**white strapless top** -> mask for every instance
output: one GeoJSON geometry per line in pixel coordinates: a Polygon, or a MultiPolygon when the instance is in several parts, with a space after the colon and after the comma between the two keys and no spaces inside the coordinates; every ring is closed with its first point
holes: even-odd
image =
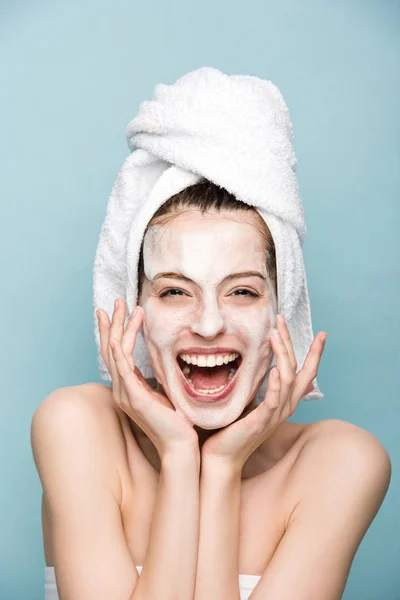
{"type": "MultiPolygon", "coordinates": [[[[239,574],[240,600],[248,600],[251,593],[261,578],[261,576],[248,575],[244,574],[239,574]]],[[[53,566],[49,567],[45,566],[45,593],[44,600],[59,600],[55,577],[55,571],[53,566]]],[[[142,566],[136,566],[139,575],[142,569],[142,566]]]]}

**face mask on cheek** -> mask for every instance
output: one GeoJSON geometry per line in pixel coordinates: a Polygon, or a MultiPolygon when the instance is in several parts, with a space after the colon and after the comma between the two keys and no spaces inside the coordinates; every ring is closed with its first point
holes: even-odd
{"type": "MultiPolygon", "coordinates": [[[[249,294],[249,298],[239,298],[235,291],[242,287],[240,281],[224,284],[222,295],[219,295],[218,287],[227,275],[254,269],[265,273],[265,253],[263,241],[254,235],[254,229],[245,224],[225,220],[219,217],[204,220],[196,216],[195,220],[175,221],[176,229],[158,232],[154,230],[145,238],[144,249],[145,275],[150,283],[161,272],[179,271],[196,282],[196,286],[166,281],[165,285],[156,285],[144,300],[143,306],[145,313],[143,331],[149,358],[156,377],[178,412],[194,424],[207,429],[222,427],[234,421],[254,395],[265,375],[272,357],[270,337],[275,324],[276,304],[270,283],[262,288],[261,296],[249,294]],[[203,348],[220,346],[232,349],[224,353],[226,364],[214,363],[207,368],[200,358],[200,364],[192,364],[192,359],[177,357],[178,352],[182,353],[191,346],[203,348]],[[176,286],[185,291],[162,298],[157,293],[176,286]],[[234,357],[233,350],[242,356],[234,357]]],[[[255,288],[260,284],[243,283],[243,288],[255,288]]]]}
{"type": "MultiPolygon", "coordinates": [[[[235,341],[231,345],[242,348],[243,352],[236,386],[227,402],[213,404],[193,401],[185,392],[182,385],[180,367],[176,358],[177,345],[175,341],[191,335],[191,325],[197,318],[195,311],[171,306],[172,302],[165,310],[158,310],[151,298],[144,304],[145,314],[142,328],[149,356],[156,378],[176,410],[182,417],[199,426],[208,429],[223,427],[236,420],[250,402],[261,385],[271,363],[273,354],[270,339],[275,327],[276,314],[274,296],[271,303],[268,298],[262,306],[240,307],[225,306],[220,312],[225,324],[224,335],[235,341]]],[[[213,387],[214,384],[205,382],[206,386],[213,387]]],[[[198,345],[207,346],[204,341],[198,345]]]]}

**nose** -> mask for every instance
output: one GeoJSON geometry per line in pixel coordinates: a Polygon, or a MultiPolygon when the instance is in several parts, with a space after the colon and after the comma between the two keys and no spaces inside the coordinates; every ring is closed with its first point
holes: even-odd
{"type": "Polygon", "coordinates": [[[194,319],[193,319],[191,327],[192,332],[200,335],[205,338],[213,338],[225,331],[225,321],[217,302],[215,299],[209,299],[203,301],[201,305],[198,309],[194,319]]]}

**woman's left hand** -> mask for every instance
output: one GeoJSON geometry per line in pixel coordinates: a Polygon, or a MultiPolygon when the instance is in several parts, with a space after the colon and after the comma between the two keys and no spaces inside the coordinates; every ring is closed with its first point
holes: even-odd
{"type": "Polygon", "coordinates": [[[276,429],[282,422],[293,415],[301,398],[313,390],[312,381],[316,376],[324,348],[327,334],[321,331],[315,336],[301,370],[296,374],[297,364],[289,332],[285,322],[280,320],[278,315],[277,323],[278,333],[271,337],[273,350],[276,356],[277,367],[271,370],[268,382],[268,387],[264,400],[246,416],[246,409],[242,416],[236,421],[213,434],[206,440],[202,447],[202,459],[216,458],[229,463],[233,467],[241,470],[248,458],[276,429]]]}

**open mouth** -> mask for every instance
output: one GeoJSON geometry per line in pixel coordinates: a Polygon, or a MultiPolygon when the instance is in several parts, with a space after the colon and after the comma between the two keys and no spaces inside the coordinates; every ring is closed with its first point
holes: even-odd
{"type": "Polygon", "coordinates": [[[234,360],[230,361],[226,364],[212,366],[202,366],[189,364],[178,356],[177,361],[184,378],[187,390],[193,397],[204,400],[218,400],[226,396],[232,389],[237,378],[236,376],[242,362],[242,357],[240,354],[234,360]]]}

